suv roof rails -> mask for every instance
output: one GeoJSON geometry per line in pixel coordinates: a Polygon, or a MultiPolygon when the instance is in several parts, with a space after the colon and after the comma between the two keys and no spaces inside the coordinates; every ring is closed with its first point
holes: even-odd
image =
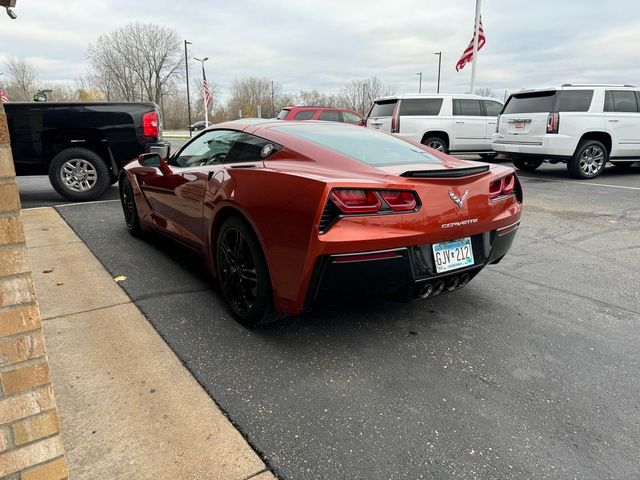
{"type": "Polygon", "coordinates": [[[566,83],[561,85],[561,87],[577,86],[580,87],[621,87],[636,88],[636,86],[635,85],[625,84],[578,84],[566,83]]]}

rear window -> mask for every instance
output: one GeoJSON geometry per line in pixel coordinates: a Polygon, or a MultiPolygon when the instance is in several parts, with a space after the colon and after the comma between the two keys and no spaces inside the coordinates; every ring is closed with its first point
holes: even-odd
{"type": "Polygon", "coordinates": [[[561,91],[549,91],[518,94],[511,96],[504,108],[503,113],[507,114],[512,113],[537,113],[560,112],[585,112],[589,110],[593,96],[593,90],[565,90],[561,91]]]}
{"type": "Polygon", "coordinates": [[[437,116],[440,112],[443,100],[440,98],[428,98],[426,99],[405,99],[401,101],[399,114],[402,116],[437,116]]]}
{"type": "Polygon", "coordinates": [[[546,112],[553,112],[554,110],[556,99],[556,91],[544,91],[542,92],[536,92],[519,94],[515,94],[510,97],[504,107],[503,114],[533,113],[546,112]]]}
{"type": "Polygon", "coordinates": [[[412,164],[442,164],[441,160],[422,149],[408,142],[391,135],[362,128],[352,128],[337,124],[284,124],[273,129],[280,132],[308,141],[328,149],[348,156],[354,159],[373,166],[382,166],[412,164]]]}
{"type": "Polygon", "coordinates": [[[297,120],[312,120],[315,115],[317,111],[318,110],[303,110],[295,114],[294,119],[297,120]]]}
{"type": "Polygon", "coordinates": [[[391,117],[393,114],[397,101],[398,100],[387,100],[385,101],[379,101],[375,102],[369,115],[371,117],[391,117]]]}
{"type": "Polygon", "coordinates": [[[290,111],[289,109],[282,109],[277,116],[276,119],[282,120],[286,118],[290,111]]]}

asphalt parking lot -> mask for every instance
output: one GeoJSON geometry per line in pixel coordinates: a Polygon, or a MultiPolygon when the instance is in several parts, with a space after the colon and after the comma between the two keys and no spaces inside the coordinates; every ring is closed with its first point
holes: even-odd
{"type": "MultiPolygon", "coordinates": [[[[156,237],[138,241],[127,235],[115,187],[110,189],[104,202],[59,206],[59,212],[112,274],[128,276],[122,286],[165,340],[281,479],[514,478],[636,479],[640,477],[640,350],[640,166],[624,174],[611,167],[594,181],[571,181],[563,166],[544,166],[538,172],[521,174],[526,204],[518,237],[509,255],[498,265],[488,267],[463,290],[421,302],[404,304],[382,299],[328,299],[306,315],[249,331],[236,324],[227,312],[211,278],[196,257],[178,245],[156,237]]],[[[62,204],[56,193],[44,194],[45,178],[19,178],[23,207],[62,204]]]]}

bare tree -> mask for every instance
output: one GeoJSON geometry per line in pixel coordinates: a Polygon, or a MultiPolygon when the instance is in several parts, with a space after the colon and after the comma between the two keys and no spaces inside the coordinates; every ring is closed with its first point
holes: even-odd
{"type": "Polygon", "coordinates": [[[267,78],[248,77],[248,78],[234,80],[231,87],[231,97],[227,105],[227,109],[231,118],[246,117],[257,117],[259,112],[265,118],[275,117],[281,106],[281,99],[282,97],[280,84],[267,78]],[[258,113],[258,105],[261,109],[258,113]]]}
{"type": "Polygon", "coordinates": [[[476,88],[474,92],[477,95],[484,97],[494,97],[493,90],[490,88],[486,87],[482,87],[480,88],[476,88]]]}
{"type": "Polygon", "coordinates": [[[381,80],[376,77],[371,77],[364,80],[353,80],[347,83],[340,89],[339,102],[342,107],[351,109],[359,112],[365,116],[369,108],[375,99],[384,96],[393,94],[395,90],[393,87],[383,84],[381,80]]]}
{"type": "Polygon", "coordinates": [[[315,89],[312,90],[300,90],[296,96],[297,100],[297,104],[308,106],[331,107],[338,107],[340,99],[334,95],[322,93],[315,89]]]}
{"type": "Polygon", "coordinates": [[[39,77],[34,65],[27,59],[14,57],[9,59],[6,63],[7,69],[7,73],[10,78],[6,83],[7,94],[12,101],[31,101],[34,95],[39,89],[39,77]]]}
{"type": "Polygon", "coordinates": [[[122,100],[129,101],[142,100],[153,101],[162,106],[164,93],[171,81],[181,76],[184,59],[182,55],[182,45],[173,29],[148,23],[134,22],[125,25],[108,34],[101,35],[94,45],[90,45],[87,55],[92,68],[90,77],[107,100],[122,100]]]}

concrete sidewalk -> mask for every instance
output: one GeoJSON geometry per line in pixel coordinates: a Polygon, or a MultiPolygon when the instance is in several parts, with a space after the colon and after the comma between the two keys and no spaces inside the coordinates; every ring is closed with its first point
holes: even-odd
{"type": "Polygon", "coordinates": [[[266,480],[275,478],[262,461],[186,369],[120,287],[53,208],[22,210],[27,242],[32,261],[33,275],[42,315],[53,383],[60,413],[62,435],[67,454],[71,479],[192,479],[266,480]]]}

